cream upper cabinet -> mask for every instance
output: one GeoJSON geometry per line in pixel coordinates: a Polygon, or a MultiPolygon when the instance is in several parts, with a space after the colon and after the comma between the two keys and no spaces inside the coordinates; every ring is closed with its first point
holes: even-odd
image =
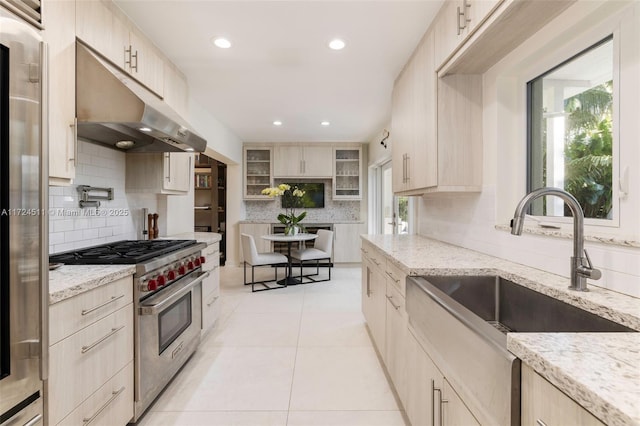
{"type": "Polygon", "coordinates": [[[274,150],[274,162],[273,167],[274,177],[281,178],[297,177],[318,178],[332,178],[333,174],[333,147],[330,145],[323,146],[307,145],[275,145],[274,150]]]}
{"type": "Polygon", "coordinates": [[[175,65],[167,61],[164,64],[164,92],[164,101],[174,110],[185,119],[189,119],[188,108],[188,97],[189,93],[186,78],[180,70],[175,65]]]}
{"type": "Polygon", "coordinates": [[[333,199],[352,200],[358,200],[362,198],[362,151],[361,147],[353,148],[335,146],[334,149],[333,162],[334,160],[333,187],[333,199]]]}
{"type": "Polygon", "coordinates": [[[148,192],[160,194],[183,194],[188,192],[193,178],[192,161],[193,154],[187,153],[151,153],[147,154],[127,154],[126,159],[126,178],[125,187],[128,192],[148,192]]]}
{"type": "Polygon", "coordinates": [[[262,195],[262,190],[272,186],[273,153],[271,147],[255,146],[244,146],[244,171],[243,175],[244,179],[244,199],[274,200],[267,195],[262,195]]]}
{"type": "Polygon", "coordinates": [[[42,7],[47,11],[43,15],[45,30],[42,35],[48,45],[49,67],[49,97],[48,101],[49,123],[48,129],[49,153],[49,185],[71,185],[75,176],[75,169],[77,161],[77,143],[75,121],[75,2],[71,0],[45,0],[42,7]]]}
{"type": "Polygon", "coordinates": [[[143,36],[133,23],[129,21],[123,13],[113,5],[102,0],[77,0],[76,15],[76,36],[159,96],[163,97],[164,85],[164,70],[163,59],[153,44],[143,36]]]}
{"type": "Polygon", "coordinates": [[[558,389],[537,373],[529,365],[522,363],[521,368],[521,426],[538,426],[542,425],[557,426],[571,424],[589,426],[603,426],[604,424],[585,409],[558,389]]]}
{"type": "Polygon", "coordinates": [[[416,49],[413,55],[395,84],[392,101],[392,129],[393,189],[395,193],[421,193],[426,188],[438,186],[438,148],[436,134],[436,77],[433,60],[434,42],[433,32],[429,31],[425,36],[416,49]]]}

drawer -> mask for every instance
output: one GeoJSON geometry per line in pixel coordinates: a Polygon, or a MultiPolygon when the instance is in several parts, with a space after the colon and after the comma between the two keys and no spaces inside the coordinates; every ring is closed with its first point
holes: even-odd
{"type": "Polygon", "coordinates": [[[133,359],[133,305],[129,304],[119,310],[59,342],[51,346],[49,350],[50,362],[50,372],[48,384],[49,394],[55,396],[50,407],[50,424],[56,424],[82,403],[86,398],[97,390],[133,359]]]}
{"type": "Polygon", "coordinates": [[[133,362],[130,362],[111,379],[90,396],[78,407],[59,423],[59,425],[70,426],[85,425],[89,424],[92,426],[106,426],[125,425],[133,418],[134,410],[134,393],[133,389],[134,383],[133,366],[133,362]]]}
{"type": "Polygon", "coordinates": [[[406,274],[395,264],[389,259],[387,259],[386,264],[386,269],[385,274],[388,282],[392,283],[397,289],[401,293],[402,297],[405,297],[406,278],[406,274]]]}
{"type": "Polygon", "coordinates": [[[49,309],[49,319],[50,345],[54,344],[87,326],[133,302],[133,278],[129,276],[112,282],[52,305],[49,309]]]}
{"type": "Polygon", "coordinates": [[[368,243],[363,243],[362,249],[363,255],[367,257],[372,264],[379,268],[383,271],[385,266],[385,255],[378,249],[372,245],[368,243]]]}
{"type": "Polygon", "coordinates": [[[405,304],[405,296],[401,294],[397,287],[393,284],[389,283],[389,280],[387,280],[386,291],[386,298],[392,305],[395,309],[397,311],[404,316],[406,316],[405,311],[406,313],[405,304]]]}
{"type": "Polygon", "coordinates": [[[204,271],[211,270],[220,265],[220,260],[219,243],[215,243],[207,246],[202,252],[202,256],[204,256],[206,260],[202,267],[204,271]]]}
{"type": "Polygon", "coordinates": [[[213,292],[218,296],[220,291],[219,284],[219,266],[216,266],[215,268],[209,271],[210,275],[206,279],[202,281],[202,294],[206,295],[213,292]]]}
{"type": "Polygon", "coordinates": [[[202,332],[204,333],[213,327],[215,323],[218,319],[220,314],[220,304],[221,306],[219,291],[217,294],[212,292],[203,297],[202,306],[202,332]]]}

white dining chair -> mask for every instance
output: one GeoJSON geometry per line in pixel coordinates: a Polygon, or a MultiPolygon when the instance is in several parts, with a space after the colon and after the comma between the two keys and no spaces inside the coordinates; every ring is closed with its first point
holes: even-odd
{"type": "Polygon", "coordinates": [[[332,262],[331,262],[333,243],[333,231],[319,229],[317,232],[318,237],[314,240],[314,247],[310,248],[305,248],[291,251],[291,258],[300,262],[300,278],[301,282],[305,277],[312,282],[330,281],[331,275],[332,262]],[[312,261],[316,260],[316,274],[311,274],[303,275],[303,265],[305,261],[312,261]],[[320,263],[320,260],[328,260],[328,278],[324,279],[319,279],[313,278],[320,275],[319,271],[320,263]]]}
{"type": "Polygon", "coordinates": [[[278,266],[285,266],[285,273],[288,260],[286,256],[280,253],[271,252],[259,253],[256,246],[253,236],[248,234],[243,233],[241,236],[242,249],[244,260],[244,285],[251,285],[252,292],[262,291],[286,287],[287,286],[278,284],[278,266]],[[275,268],[274,280],[255,281],[255,272],[254,270],[256,266],[269,266],[275,268]],[[251,265],[251,282],[247,282],[247,265],[251,265]],[[256,290],[254,285],[262,285],[264,288],[256,290]]]}

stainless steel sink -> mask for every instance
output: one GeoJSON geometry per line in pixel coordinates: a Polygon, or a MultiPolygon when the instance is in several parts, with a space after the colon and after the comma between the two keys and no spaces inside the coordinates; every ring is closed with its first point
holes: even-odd
{"type": "Polygon", "coordinates": [[[629,332],[633,330],[584,310],[496,276],[435,276],[423,278],[430,284],[502,332],[629,332]]]}
{"type": "Polygon", "coordinates": [[[411,326],[422,339],[423,345],[444,375],[451,382],[482,424],[520,425],[520,360],[507,350],[507,333],[511,331],[520,332],[628,332],[633,330],[573,306],[496,276],[441,276],[411,277],[407,278],[406,295],[406,308],[411,326]]]}

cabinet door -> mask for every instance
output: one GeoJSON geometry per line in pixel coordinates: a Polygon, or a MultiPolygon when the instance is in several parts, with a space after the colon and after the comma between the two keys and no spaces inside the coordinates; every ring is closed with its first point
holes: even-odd
{"type": "Polygon", "coordinates": [[[164,83],[163,95],[164,101],[181,116],[185,119],[188,119],[188,87],[185,76],[179,71],[175,65],[169,62],[164,62],[164,72],[163,85],[164,83]]]}
{"type": "Polygon", "coordinates": [[[435,390],[443,382],[443,377],[431,359],[426,353],[414,335],[410,328],[408,329],[406,343],[406,357],[407,379],[406,402],[404,402],[407,415],[412,425],[433,425],[435,419],[436,413],[439,413],[434,394],[435,390]]]}
{"type": "Polygon", "coordinates": [[[550,426],[558,426],[571,424],[589,426],[603,426],[602,422],[538,374],[526,364],[522,364],[521,376],[522,396],[522,405],[521,418],[523,426],[538,426],[542,424],[550,426]]]}
{"type": "Polygon", "coordinates": [[[362,198],[362,152],[361,148],[335,148],[333,158],[334,163],[333,168],[333,199],[346,199],[357,200],[362,198]]]}
{"type": "Polygon", "coordinates": [[[192,173],[191,170],[192,154],[186,153],[164,153],[164,167],[165,171],[163,187],[165,190],[187,192],[189,191],[192,173]]]}
{"type": "Polygon", "coordinates": [[[333,175],[333,147],[329,145],[327,146],[303,146],[302,149],[303,154],[302,163],[302,175],[306,177],[323,178],[331,178],[333,175]]]}
{"type": "Polygon", "coordinates": [[[355,263],[361,261],[361,251],[359,246],[360,242],[360,234],[365,233],[364,225],[360,224],[334,224],[333,228],[334,232],[334,262],[339,263],[355,263]]]}
{"type": "Polygon", "coordinates": [[[132,28],[129,35],[132,52],[132,57],[129,72],[138,80],[152,91],[161,97],[163,96],[164,84],[164,62],[152,44],[138,33],[137,29],[132,28]]]}
{"type": "Polygon", "coordinates": [[[251,199],[274,200],[266,195],[262,195],[261,191],[266,188],[272,186],[272,162],[273,158],[271,148],[245,147],[244,152],[244,199],[251,199]]]}
{"type": "Polygon", "coordinates": [[[484,20],[490,16],[492,12],[503,0],[466,0],[470,3],[470,7],[468,9],[468,17],[470,21],[468,24],[469,28],[469,31],[475,31],[479,27],[480,27],[484,20]]]}
{"type": "Polygon", "coordinates": [[[385,364],[401,401],[406,404],[407,389],[406,380],[406,373],[407,375],[405,356],[406,352],[407,327],[408,323],[405,307],[405,299],[395,287],[395,285],[388,282],[386,287],[386,313],[385,364]]]}
{"type": "Polygon", "coordinates": [[[442,425],[451,425],[480,426],[480,424],[472,414],[446,379],[444,379],[442,389],[442,400],[438,400],[436,395],[436,403],[440,402],[440,408],[442,411],[443,420],[442,425]]]}
{"type": "Polygon", "coordinates": [[[371,259],[367,258],[363,263],[362,302],[362,310],[374,343],[377,348],[379,353],[384,357],[385,349],[385,342],[386,304],[384,277],[378,266],[374,265],[371,259]]]}
{"type": "Polygon", "coordinates": [[[302,149],[298,146],[275,146],[274,151],[274,156],[273,171],[274,177],[298,177],[303,175],[302,162],[302,149]]]}
{"type": "Polygon", "coordinates": [[[438,145],[436,129],[437,96],[436,75],[434,65],[434,41],[433,32],[429,32],[419,45],[413,60],[415,68],[412,77],[413,89],[413,122],[414,142],[412,146],[412,152],[408,161],[408,170],[409,178],[406,190],[412,190],[438,186],[438,145]]]}
{"type": "Polygon", "coordinates": [[[438,118],[437,122],[438,136],[438,184],[439,190],[480,190],[482,182],[482,75],[450,75],[438,79],[438,118]]]}
{"type": "Polygon", "coordinates": [[[129,44],[129,28],[116,16],[115,16],[106,3],[100,0],[77,0],[76,5],[76,36],[104,56],[120,68],[125,69],[125,51],[129,44]]]}
{"type": "Polygon", "coordinates": [[[48,45],[49,65],[49,169],[50,185],[70,185],[75,177],[75,168],[77,161],[77,145],[75,125],[75,1],[62,1],[46,0],[43,5],[47,12],[43,15],[45,29],[43,36],[48,45]]]}
{"type": "Polygon", "coordinates": [[[392,143],[392,185],[394,193],[402,192],[406,186],[407,178],[406,171],[407,157],[412,144],[411,137],[411,115],[412,99],[413,95],[411,85],[411,64],[409,63],[396,82],[393,92],[392,99],[392,129],[391,133],[392,143]]]}

